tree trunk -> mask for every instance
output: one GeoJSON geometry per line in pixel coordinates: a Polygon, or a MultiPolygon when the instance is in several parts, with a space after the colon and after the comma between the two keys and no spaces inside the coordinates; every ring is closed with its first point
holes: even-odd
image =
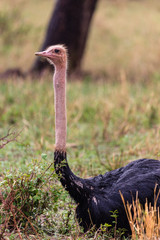
{"type": "MultiPolygon", "coordinates": [[[[84,52],[88,35],[90,25],[93,14],[96,7],[97,0],[57,0],[57,2],[49,23],[45,38],[45,39],[40,50],[45,50],[48,46],[58,44],[64,44],[67,46],[69,53],[69,72],[76,72],[81,70],[81,65],[82,59],[84,52]]],[[[41,61],[38,57],[34,63],[31,70],[33,72],[42,72],[45,68],[49,66],[47,62],[41,61]]]]}

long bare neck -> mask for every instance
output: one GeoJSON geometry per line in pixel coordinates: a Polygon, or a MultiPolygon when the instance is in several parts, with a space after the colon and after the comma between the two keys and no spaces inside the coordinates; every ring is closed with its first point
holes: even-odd
{"type": "Polygon", "coordinates": [[[69,193],[74,200],[78,203],[80,199],[85,197],[90,191],[86,185],[84,180],[74,175],[69,166],[67,161],[66,146],[66,137],[67,127],[66,106],[66,65],[62,67],[57,67],[55,68],[55,72],[53,78],[54,89],[55,105],[55,141],[56,149],[55,147],[54,158],[54,162],[55,170],[59,177],[62,184],[69,193]],[[84,197],[84,188],[86,189],[87,188],[86,194],[84,197]]]}
{"type": "Polygon", "coordinates": [[[66,145],[67,125],[66,106],[66,73],[67,63],[62,67],[63,66],[55,67],[55,72],[53,77],[54,91],[55,112],[55,146],[56,150],[65,151],[66,151],[66,145]]]}

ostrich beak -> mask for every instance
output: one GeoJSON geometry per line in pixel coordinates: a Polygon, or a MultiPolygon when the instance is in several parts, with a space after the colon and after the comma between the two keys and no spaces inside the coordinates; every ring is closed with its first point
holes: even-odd
{"type": "Polygon", "coordinates": [[[36,57],[37,56],[44,57],[50,57],[52,55],[50,53],[46,51],[41,51],[43,52],[35,52],[36,57]]]}

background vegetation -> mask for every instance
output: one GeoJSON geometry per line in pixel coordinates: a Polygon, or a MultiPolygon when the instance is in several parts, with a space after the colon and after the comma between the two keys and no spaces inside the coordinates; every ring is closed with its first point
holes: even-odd
{"type": "MultiPolygon", "coordinates": [[[[67,85],[68,131],[68,159],[73,172],[82,177],[90,177],[119,167],[137,158],[159,158],[160,120],[160,97],[159,93],[160,85],[159,65],[160,39],[160,1],[109,1],[101,0],[98,6],[93,23],[84,61],[84,70],[91,73],[86,74],[80,81],[75,78],[67,85]]],[[[83,234],[75,219],[74,213],[75,205],[61,186],[54,173],[53,163],[54,139],[54,111],[52,83],[52,76],[46,75],[40,79],[33,79],[29,77],[24,80],[19,78],[0,81],[0,137],[6,136],[8,129],[18,132],[23,129],[15,142],[10,143],[0,150],[0,184],[3,197],[0,201],[0,234],[12,239],[111,239],[110,232],[102,236],[99,232],[83,234]]],[[[0,2],[0,32],[1,36],[0,43],[0,72],[10,67],[21,67],[24,71],[28,70],[34,57],[34,52],[39,48],[52,7],[53,2],[48,0],[44,1],[4,0],[0,2]]],[[[121,234],[117,230],[116,237],[121,234]]]]}

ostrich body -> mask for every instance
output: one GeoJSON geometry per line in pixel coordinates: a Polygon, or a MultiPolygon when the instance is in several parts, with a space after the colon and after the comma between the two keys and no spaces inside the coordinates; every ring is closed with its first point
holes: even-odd
{"type": "MultiPolygon", "coordinates": [[[[158,160],[150,159],[141,159],[134,161],[123,167],[92,178],[83,179],[75,175],[71,170],[67,162],[66,145],[66,132],[67,128],[66,113],[66,89],[65,91],[66,83],[67,59],[67,51],[65,47],[61,45],[55,45],[42,52],[34,53],[38,56],[45,57],[55,68],[53,79],[55,104],[55,136],[56,140],[54,156],[54,162],[55,170],[58,175],[63,186],[66,189],[77,204],[76,215],[80,225],[84,228],[84,232],[90,229],[93,225],[97,228],[99,228],[101,224],[107,223],[112,225],[113,218],[110,216],[112,211],[118,210],[117,227],[126,228],[130,234],[130,227],[119,191],[123,194],[124,199],[130,203],[136,198],[136,194],[138,191],[138,196],[140,203],[144,206],[146,199],[154,205],[154,194],[155,184],[157,184],[157,191],[159,191],[160,177],[160,163],[158,160]]],[[[157,206],[160,206],[160,197],[157,201],[157,206]]]]}

